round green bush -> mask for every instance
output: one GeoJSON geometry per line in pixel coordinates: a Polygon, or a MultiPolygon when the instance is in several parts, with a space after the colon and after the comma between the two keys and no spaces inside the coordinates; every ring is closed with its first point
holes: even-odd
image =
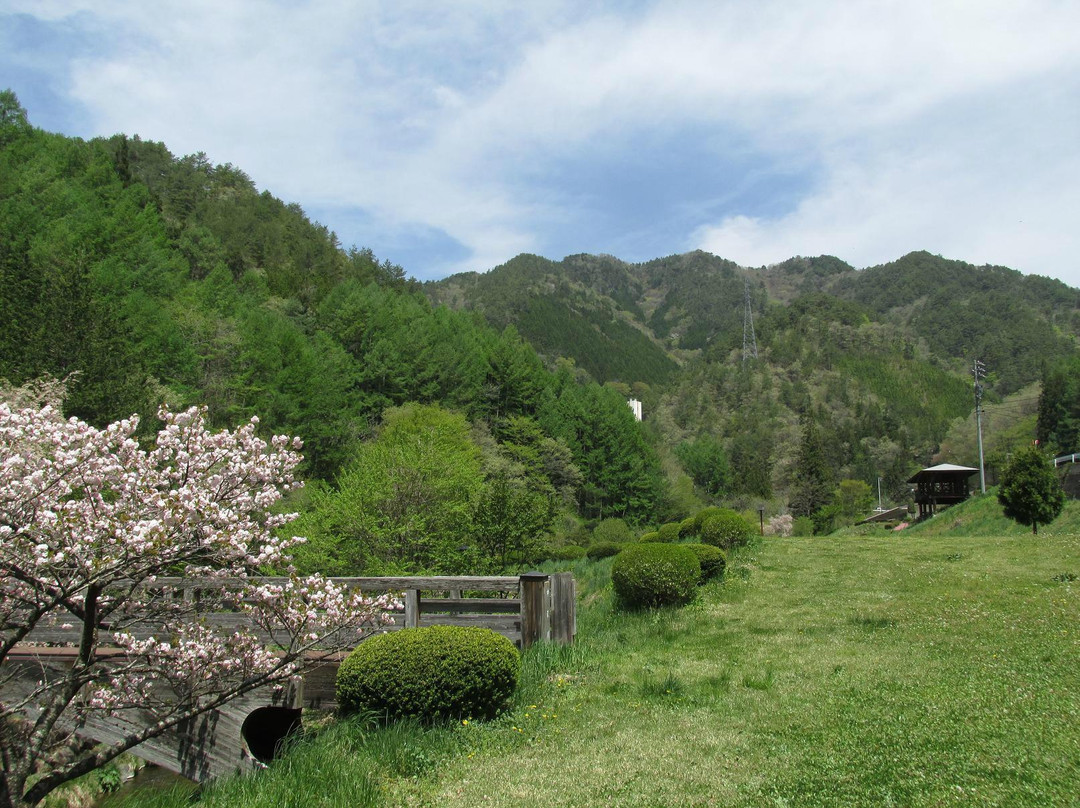
{"type": "Polygon", "coordinates": [[[700,583],[704,583],[713,578],[722,575],[726,566],[726,556],[723,550],[712,545],[699,543],[693,543],[684,545],[692,550],[697,556],[701,569],[700,583]]]}
{"type": "Polygon", "coordinates": [[[580,559],[586,557],[586,548],[576,545],[565,545],[557,547],[549,547],[545,554],[547,559],[558,561],[571,561],[580,559]]]}
{"type": "Polygon", "coordinates": [[[727,550],[744,545],[749,541],[752,531],[752,526],[747,520],[735,511],[728,509],[720,509],[720,513],[715,513],[704,520],[699,533],[699,537],[702,543],[709,544],[727,550]]]}
{"type": "Polygon", "coordinates": [[[633,540],[633,532],[622,518],[608,518],[599,522],[594,529],[592,539],[593,543],[609,542],[614,543],[625,543],[633,540]]]}
{"type": "Polygon", "coordinates": [[[693,517],[694,523],[694,534],[700,535],[704,522],[713,516],[718,515],[729,509],[725,509],[715,506],[711,506],[701,510],[693,517]]]}
{"type": "Polygon", "coordinates": [[[678,540],[680,531],[680,523],[666,523],[659,528],[658,532],[660,535],[660,541],[665,542],[675,542],[678,540]]]}
{"type": "Polygon", "coordinates": [[[657,531],[645,532],[641,537],[639,541],[643,543],[655,543],[662,542],[661,534],[657,531]]]}
{"type": "Polygon", "coordinates": [[[477,627],[430,626],[404,629],[374,636],[361,643],[340,665],[336,682],[337,699],[342,713],[365,711],[387,719],[414,717],[428,723],[449,719],[492,717],[504,707],[517,686],[520,669],[520,653],[509,639],[491,630],[477,627]]]}
{"type": "Polygon", "coordinates": [[[793,519],[792,536],[797,537],[807,537],[814,535],[814,522],[809,516],[801,516],[793,519]]]}
{"type": "Polygon", "coordinates": [[[591,545],[588,549],[586,555],[591,560],[596,561],[616,555],[626,546],[622,543],[606,542],[599,542],[591,545]]]}
{"type": "Polygon", "coordinates": [[[591,540],[592,532],[583,525],[576,525],[566,536],[564,540],[564,544],[587,547],[591,540]]]}
{"type": "Polygon", "coordinates": [[[702,570],[696,554],[686,546],[653,542],[628,546],[616,557],[612,567],[611,576],[614,589],[621,603],[630,608],[637,608],[685,604],[693,598],[702,570]]]}
{"type": "Polygon", "coordinates": [[[680,539],[687,539],[696,537],[697,533],[697,524],[694,517],[690,517],[679,522],[679,535],[680,539]]]}

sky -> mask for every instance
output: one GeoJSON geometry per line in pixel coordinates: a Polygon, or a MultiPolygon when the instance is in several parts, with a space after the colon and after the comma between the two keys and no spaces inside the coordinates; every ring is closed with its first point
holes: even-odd
{"type": "Polygon", "coordinates": [[[794,256],[834,255],[859,268],[889,262],[913,250],[1049,276],[1080,288],[1080,4],[1072,0],[688,0],[601,2],[581,0],[387,0],[0,0],[0,86],[14,90],[36,127],[84,138],[124,133],[164,143],[176,157],[196,152],[243,169],[257,184],[335,231],[344,246],[367,247],[425,281],[466,270],[486,271],[525,251],[557,260],[574,253],[606,253],[634,262],[700,249],[747,266],[769,265],[794,256]]]}

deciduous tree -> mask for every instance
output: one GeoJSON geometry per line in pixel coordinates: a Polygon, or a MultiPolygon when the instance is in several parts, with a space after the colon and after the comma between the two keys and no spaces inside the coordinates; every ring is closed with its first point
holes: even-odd
{"type": "Polygon", "coordinates": [[[63,420],[52,406],[18,408],[0,402],[0,762],[0,806],[33,806],[61,784],[104,764],[136,745],[259,687],[283,680],[312,662],[310,654],[352,647],[375,625],[387,602],[345,592],[319,576],[270,586],[248,577],[259,566],[287,564],[289,548],[300,540],[277,534],[295,515],[269,513],[283,491],[298,485],[291,473],[300,459],[299,442],[280,435],[268,443],[256,436],[257,418],[233,431],[210,432],[202,409],[158,413],[164,424],[152,449],[143,449],[135,439],[136,416],[98,429],[76,419],[63,420]],[[33,640],[35,628],[67,623],[83,626],[74,661],[64,669],[41,668],[37,685],[16,679],[11,654],[18,644],[33,640]],[[98,716],[142,710],[146,721],[113,743],[93,743],[79,737],[76,730],[98,716]],[[157,578],[181,573],[205,580],[207,594],[196,601],[151,596],[157,578]],[[250,630],[222,630],[203,623],[201,614],[218,609],[225,600],[248,612],[250,630]]]}
{"type": "Polygon", "coordinates": [[[1023,525],[1031,525],[1033,534],[1037,536],[1037,524],[1050,524],[1060,514],[1064,506],[1064,492],[1052,467],[1036,446],[1028,446],[1016,452],[1003,472],[997,495],[998,500],[1003,506],[1005,515],[1023,525]]]}

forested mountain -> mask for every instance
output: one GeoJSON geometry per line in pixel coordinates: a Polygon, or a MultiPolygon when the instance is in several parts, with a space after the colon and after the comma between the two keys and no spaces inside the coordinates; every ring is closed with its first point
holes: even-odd
{"type": "Polygon", "coordinates": [[[558,263],[524,255],[483,275],[459,275],[425,285],[429,297],[460,309],[481,312],[491,323],[516,325],[543,355],[568,357],[599,380],[642,397],[661,442],[690,457],[703,445],[719,445],[731,467],[728,495],[764,498],[789,490],[797,474],[795,451],[808,420],[817,424],[834,478],[884,479],[887,490],[900,497],[911,469],[932,460],[952,421],[968,414],[974,405],[970,363],[979,358],[989,369],[986,401],[997,401],[1041,379],[1047,369],[1076,355],[1080,321],[1080,292],[1059,282],[998,267],[979,267],[915,252],[892,263],[860,271],[833,257],[795,258],[767,268],[743,268],[707,253],[695,252],[632,265],[608,256],[571,256],[558,263]],[[747,294],[758,357],[743,361],[747,294]]]}
{"type": "Polygon", "coordinates": [[[456,534],[438,521],[440,547],[479,546],[481,535],[512,535],[510,520],[524,516],[540,538],[558,514],[595,520],[609,515],[646,523],[665,510],[664,483],[657,455],[618,392],[578,380],[571,369],[548,368],[512,327],[495,330],[473,315],[431,305],[401,269],[362,250],[342,250],[333,234],[263,190],[236,167],[214,165],[203,155],[176,158],[161,144],[120,136],[83,142],[32,128],[13,93],[0,93],[0,312],[0,376],[15,386],[45,374],[69,379],[66,411],[98,424],[139,412],[150,435],[158,406],[205,405],[213,422],[225,427],[259,415],[262,430],[302,436],[308,480],[327,482],[310,495],[317,512],[308,521],[313,531],[346,506],[337,500],[364,458],[380,458],[383,496],[350,531],[337,531],[332,540],[352,542],[350,547],[321,548],[341,571],[359,571],[366,547],[400,545],[380,560],[407,568],[448,569],[455,561],[418,549],[416,503],[441,502],[438,471],[465,424],[466,455],[477,457],[468,484],[454,490],[456,507],[468,516],[454,523],[456,534]],[[439,455],[410,458],[369,449],[383,440],[392,445],[409,433],[439,455]],[[393,410],[395,429],[383,422],[393,410]]]}
{"type": "Polygon", "coordinates": [[[137,412],[151,435],[158,405],[205,405],[213,422],[225,426],[259,415],[263,430],[302,436],[310,493],[300,502],[307,566],[337,572],[403,569],[462,570],[528,556],[536,538],[614,516],[642,526],[683,517],[711,501],[781,511],[793,504],[804,457],[826,471],[818,489],[830,490],[842,479],[885,480],[885,492],[903,499],[911,470],[932,459],[949,429],[973,409],[970,362],[978,357],[989,367],[987,401],[996,401],[1044,378],[1056,398],[1039,403],[1038,427],[1044,441],[1067,442],[1076,436],[1075,375],[1080,293],[1056,281],[914,253],[888,265],[859,271],[832,257],[798,258],[767,268],[744,268],[701,251],[632,265],[610,256],[575,255],[558,262],[526,254],[483,274],[469,273],[426,285],[407,279],[403,269],[362,249],[342,249],[333,233],[256,185],[241,169],[197,155],[176,157],[162,144],[122,135],[83,142],[33,128],[12,92],[0,94],[0,377],[17,385],[44,374],[70,378],[66,412],[99,424],[137,412]],[[758,356],[743,359],[745,302],[749,294],[758,356]],[[635,423],[624,400],[632,395],[645,401],[646,422],[635,423]]]}

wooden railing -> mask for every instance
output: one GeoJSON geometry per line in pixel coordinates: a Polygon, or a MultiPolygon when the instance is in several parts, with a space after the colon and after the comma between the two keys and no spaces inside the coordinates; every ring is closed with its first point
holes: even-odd
{"type": "MultiPolygon", "coordinates": [[[[530,573],[518,576],[445,576],[332,578],[337,584],[369,594],[401,593],[404,609],[389,613],[393,619],[382,631],[430,625],[477,626],[492,629],[514,641],[523,650],[537,642],[571,643],[576,633],[576,584],[571,573],[530,573]]],[[[78,621],[61,626],[36,628],[28,639],[34,643],[15,647],[11,661],[69,665],[82,631],[78,621]],[[37,643],[66,647],[43,647],[37,643]]],[[[296,705],[326,708],[335,706],[335,681],[338,662],[346,655],[319,656],[324,663],[304,673],[301,687],[296,691],[296,705]]],[[[152,587],[162,590],[163,596],[194,604],[205,591],[220,592],[223,582],[184,578],[159,578],[152,587]]],[[[218,611],[200,614],[199,619],[222,628],[250,628],[242,611],[218,611]]],[[[162,630],[149,622],[125,629],[138,636],[148,636],[162,630]]],[[[285,583],[285,578],[258,578],[245,583],[285,583]]],[[[116,649],[101,648],[98,655],[106,657],[117,653],[116,649]]]]}
{"type": "Polygon", "coordinates": [[[576,632],[576,586],[571,573],[527,573],[520,576],[440,576],[333,578],[335,583],[367,593],[399,592],[403,594],[404,611],[394,615],[395,621],[390,630],[428,625],[449,625],[478,626],[495,630],[525,649],[537,641],[572,642],[576,632]]]}
{"type": "MultiPolygon", "coordinates": [[[[433,576],[332,578],[334,582],[350,589],[372,594],[401,593],[404,609],[389,613],[393,620],[384,631],[424,625],[448,625],[477,626],[492,629],[509,638],[523,649],[539,641],[571,643],[576,632],[576,587],[571,573],[527,573],[520,576],[433,576]]],[[[152,585],[167,596],[189,602],[198,601],[201,591],[219,591],[230,582],[215,581],[211,583],[195,578],[160,578],[152,585]]],[[[77,643],[81,635],[81,625],[76,622],[63,625],[38,627],[28,639],[34,642],[59,645],[77,643]]],[[[247,619],[241,611],[217,610],[199,615],[207,624],[228,628],[247,628],[247,619]]],[[[131,629],[135,635],[152,635],[157,627],[148,623],[131,629]]],[[[245,581],[249,583],[286,583],[284,578],[266,577],[245,581]]]]}

